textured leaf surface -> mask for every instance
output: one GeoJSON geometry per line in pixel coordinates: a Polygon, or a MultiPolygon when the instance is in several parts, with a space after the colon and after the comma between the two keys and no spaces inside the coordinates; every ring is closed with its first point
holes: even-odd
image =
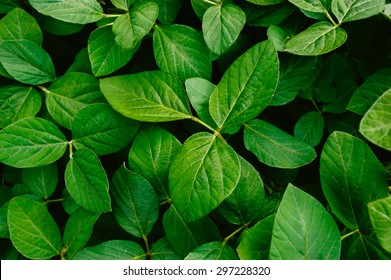
{"type": "Polygon", "coordinates": [[[95,246],[86,248],[76,255],[74,259],[77,260],[146,260],[146,255],[142,247],[138,244],[132,241],[124,240],[111,240],[99,244],[95,246]]]}
{"type": "Polygon", "coordinates": [[[327,0],[289,0],[289,2],[290,2],[301,9],[304,10],[311,12],[319,13],[323,13],[329,9],[331,1],[327,0]]]}
{"type": "Polygon", "coordinates": [[[10,125],[0,131],[0,161],[8,165],[19,168],[23,168],[43,166],[51,163],[59,159],[64,153],[68,143],[60,130],[52,123],[43,119],[37,118],[25,118],[10,125]]]}
{"type": "Polygon", "coordinates": [[[391,197],[387,197],[370,203],[368,204],[369,214],[377,237],[380,243],[384,249],[391,253],[391,197]]]}
{"type": "Polygon", "coordinates": [[[116,7],[123,10],[127,11],[130,5],[134,3],[135,0],[111,0],[110,2],[116,7]]]}
{"type": "Polygon", "coordinates": [[[334,14],[340,23],[345,22],[353,21],[367,18],[378,14],[384,10],[386,0],[332,0],[332,10],[334,14]]]}
{"type": "Polygon", "coordinates": [[[165,24],[169,24],[173,22],[177,16],[179,12],[183,2],[183,0],[152,0],[155,2],[159,5],[159,13],[158,18],[161,23],[165,24]]]}
{"type": "Polygon", "coordinates": [[[216,242],[208,243],[204,244],[194,250],[186,256],[185,260],[237,260],[237,256],[235,252],[230,245],[227,244],[220,241],[214,241],[216,242]]]}
{"type": "Polygon", "coordinates": [[[321,204],[315,199],[303,191],[289,184],[285,192],[275,218],[270,250],[270,259],[297,260],[319,260],[323,259],[330,260],[336,260],[340,258],[341,243],[339,230],[335,222],[331,216],[321,204]]]}
{"type": "Polygon", "coordinates": [[[58,169],[56,163],[51,164],[39,167],[24,169],[22,171],[22,181],[32,194],[42,199],[48,199],[54,192],[57,186],[58,180],[58,169]]]}
{"type": "Polygon", "coordinates": [[[151,255],[151,260],[181,260],[181,259],[176,253],[172,246],[169,243],[166,237],[163,237],[157,241],[153,244],[152,245],[151,251],[152,257],[151,255]]]}
{"type": "Polygon", "coordinates": [[[300,117],[300,118],[295,125],[294,129],[294,133],[295,137],[313,147],[317,146],[320,142],[323,137],[324,131],[324,118],[322,114],[318,112],[309,112],[300,117]]]}

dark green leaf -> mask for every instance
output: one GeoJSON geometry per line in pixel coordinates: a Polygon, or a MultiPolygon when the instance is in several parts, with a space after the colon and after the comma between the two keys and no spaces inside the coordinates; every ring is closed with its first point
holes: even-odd
{"type": "Polygon", "coordinates": [[[169,24],[173,22],[177,16],[179,12],[182,5],[183,0],[152,0],[155,2],[159,5],[159,13],[158,18],[161,23],[165,24],[169,24]]]}
{"type": "Polygon", "coordinates": [[[353,21],[367,18],[378,14],[384,10],[386,0],[332,0],[332,10],[337,19],[338,19],[339,23],[353,21]]]}
{"type": "Polygon", "coordinates": [[[216,242],[206,243],[204,244],[194,250],[186,256],[185,260],[237,260],[237,256],[235,252],[230,245],[220,241],[214,241],[216,242]]]}
{"type": "Polygon", "coordinates": [[[38,22],[42,29],[52,34],[61,36],[74,34],[80,31],[84,28],[84,26],[86,25],[67,22],[62,21],[52,17],[43,15],[41,14],[35,14],[36,18],[38,22]]]}
{"type": "Polygon", "coordinates": [[[263,6],[270,5],[274,5],[282,2],[286,0],[245,0],[248,2],[258,5],[265,5],[263,6]]]}
{"type": "Polygon", "coordinates": [[[153,245],[152,243],[151,254],[151,260],[179,260],[181,259],[176,253],[173,248],[169,243],[166,237],[164,237],[156,241],[153,245]]]}
{"type": "Polygon", "coordinates": [[[285,1],[279,4],[267,6],[262,6],[246,3],[242,8],[246,15],[246,25],[257,27],[268,27],[272,25],[278,25],[290,16],[295,10],[295,6],[288,2],[289,1],[285,1]]]}
{"type": "Polygon", "coordinates": [[[57,186],[58,180],[58,170],[56,162],[48,165],[39,167],[23,169],[22,174],[22,181],[28,188],[31,193],[40,198],[45,200],[49,198],[54,192],[57,186]]]}
{"type": "Polygon", "coordinates": [[[381,246],[375,238],[360,234],[355,234],[347,245],[346,244],[342,245],[346,248],[346,254],[343,259],[354,260],[391,260],[391,255],[384,251],[381,246]]]}
{"type": "Polygon", "coordinates": [[[0,3],[0,13],[7,13],[13,10],[14,8],[19,7],[22,5],[21,0],[2,0],[0,3]]]}
{"type": "Polygon", "coordinates": [[[299,8],[303,10],[304,10],[317,13],[323,13],[327,12],[328,8],[330,7],[331,1],[329,0],[290,0],[288,1],[292,3],[295,5],[299,8]]]}
{"type": "Polygon", "coordinates": [[[294,129],[294,133],[295,137],[313,147],[317,146],[323,138],[324,130],[324,118],[322,114],[318,112],[309,112],[300,117],[300,118],[295,125],[294,129]]]}
{"type": "Polygon", "coordinates": [[[373,227],[380,244],[381,244],[384,249],[391,253],[391,197],[389,197],[377,200],[369,203],[368,206],[369,213],[373,227]]]}
{"type": "Polygon", "coordinates": [[[5,238],[9,239],[10,238],[8,222],[7,213],[8,215],[8,208],[9,202],[6,203],[0,206],[0,238],[5,238]]]}

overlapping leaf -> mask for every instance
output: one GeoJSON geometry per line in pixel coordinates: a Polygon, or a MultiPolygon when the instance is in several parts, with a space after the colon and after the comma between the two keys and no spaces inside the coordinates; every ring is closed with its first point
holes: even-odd
{"type": "Polygon", "coordinates": [[[384,249],[391,253],[391,196],[386,198],[380,199],[370,203],[368,205],[369,214],[377,237],[380,243],[384,249]]]}
{"type": "Polygon", "coordinates": [[[340,23],[345,22],[353,21],[367,18],[378,14],[384,10],[386,0],[332,0],[332,10],[334,14],[340,23]]]}
{"type": "Polygon", "coordinates": [[[58,180],[58,168],[56,163],[51,164],[39,167],[24,169],[22,171],[22,181],[27,187],[31,193],[40,198],[45,200],[49,198],[54,192],[57,186],[58,180]]]}
{"type": "Polygon", "coordinates": [[[194,250],[186,256],[185,260],[237,260],[237,256],[235,252],[230,245],[220,241],[214,241],[216,242],[206,243],[204,244],[194,250]]]}
{"type": "Polygon", "coordinates": [[[159,5],[159,13],[158,18],[161,23],[165,24],[169,24],[173,22],[177,16],[183,3],[183,0],[152,0],[155,2],[159,5]]]}
{"type": "Polygon", "coordinates": [[[323,136],[324,132],[324,128],[325,124],[323,115],[318,112],[309,112],[300,117],[300,118],[295,125],[294,129],[294,133],[295,137],[313,147],[317,146],[320,142],[323,136]]]}

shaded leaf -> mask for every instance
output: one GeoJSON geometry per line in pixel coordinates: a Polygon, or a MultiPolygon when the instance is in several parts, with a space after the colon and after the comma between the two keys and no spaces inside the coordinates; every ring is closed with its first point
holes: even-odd
{"type": "Polygon", "coordinates": [[[237,260],[237,256],[235,252],[230,245],[227,244],[220,241],[214,241],[216,242],[206,243],[204,244],[194,250],[186,256],[185,260],[237,260]]]}
{"type": "Polygon", "coordinates": [[[54,192],[57,186],[58,180],[58,169],[56,163],[51,164],[39,167],[24,169],[22,171],[22,181],[32,194],[42,199],[48,199],[54,192]]]}
{"type": "Polygon", "coordinates": [[[179,12],[183,2],[183,0],[152,0],[155,2],[159,5],[159,13],[158,18],[161,23],[165,24],[169,24],[173,22],[177,16],[179,12]]]}
{"type": "Polygon", "coordinates": [[[179,260],[181,259],[176,253],[173,248],[169,243],[166,237],[164,237],[152,244],[151,253],[151,260],[179,260]]]}
{"type": "Polygon", "coordinates": [[[300,118],[296,123],[294,129],[294,133],[295,137],[313,147],[317,146],[323,138],[324,130],[324,118],[322,114],[318,112],[309,112],[300,117],[300,118]]]}
{"type": "Polygon", "coordinates": [[[380,243],[384,249],[391,253],[391,197],[389,197],[377,200],[369,203],[368,205],[369,215],[375,231],[377,237],[380,243]]]}

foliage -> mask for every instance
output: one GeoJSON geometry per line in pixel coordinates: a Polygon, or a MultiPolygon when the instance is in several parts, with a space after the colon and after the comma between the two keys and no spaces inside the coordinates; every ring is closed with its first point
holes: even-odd
{"type": "Polygon", "coordinates": [[[0,4],[0,228],[1,258],[62,259],[389,259],[391,255],[391,210],[390,195],[391,167],[391,87],[390,34],[391,4],[384,0],[116,0],[107,1],[85,0],[3,0],[0,4]]]}

